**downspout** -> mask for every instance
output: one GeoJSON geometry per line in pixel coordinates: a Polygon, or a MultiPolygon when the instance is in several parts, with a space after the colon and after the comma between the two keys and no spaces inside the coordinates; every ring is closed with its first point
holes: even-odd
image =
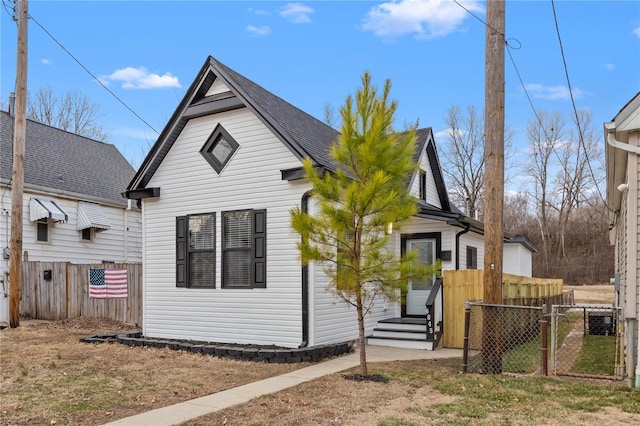
{"type": "MultiPolygon", "coordinates": [[[[636,355],[635,378],[635,388],[640,388],[640,338],[636,337],[639,332],[640,334],[640,326],[637,325],[640,323],[640,312],[636,312],[636,320],[635,324],[628,322],[627,324],[629,337],[630,347],[633,348],[633,340],[635,336],[637,340],[636,355]]],[[[607,144],[613,148],[622,150],[632,154],[640,155],[640,147],[621,142],[615,139],[615,127],[612,129],[607,127],[607,144]]],[[[637,182],[629,179],[629,185],[627,198],[634,197],[637,201],[637,190],[638,192],[637,182]]],[[[640,305],[640,291],[636,290],[636,299],[634,302],[636,305],[636,311],[640,305]]],[[[626,277],[627,285],[629,280],[626,277]]]]}
{"type": "MultiPolygon", "coordinates": [[[[298,348],[308,347],[309,342],[309,288],[308,290],[309,282],[309,269],[308,265],[303,265],[302,268],[301,298],[302,306],[302,341],[298,348]]],[[[301,202],[301,210],[303,214],[308,214],[308,201],[312,191],[308,190],[302,195],[301,202]]]]}
{"type": "Polygon", "coordinates": [[[470,230],[471,224],[467,222],[465,229],[456,233],[455,240],[456,259],[455,262],[455,270],[459,270],[460,268],[460,255],[459,257],[460,249],[460,237],[464,234],[468,233],[470,230]]]}

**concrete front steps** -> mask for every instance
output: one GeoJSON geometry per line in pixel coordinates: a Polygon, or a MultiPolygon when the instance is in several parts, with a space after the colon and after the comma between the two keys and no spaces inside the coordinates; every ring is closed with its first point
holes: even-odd
{"type": "Polygon", "coordinates": [[[427,340],[426,333],[426,318],[392,318],[379,321],[371,336],[367,337],[367,344],[371,345],[414,349],[435,350],[435,342],[427,340]]]}

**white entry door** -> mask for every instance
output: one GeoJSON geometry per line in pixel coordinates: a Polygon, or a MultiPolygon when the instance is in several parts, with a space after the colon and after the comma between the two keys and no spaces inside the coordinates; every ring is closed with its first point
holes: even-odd
{"type": "MultiPolygon", "coordinates": [[[[434,281],[434,275],[425,277],[420,280],[413,280],[409,282],[407,290],[406,301],[406,314],[423,316],[427,313],[425,305],[434,281]]],[[[407,252],[412,250],[417,252],[419,261],[426,266],[433,264],[436,260],[436,239],[410,239],[406,241],[406,248],[407,252]]]]}

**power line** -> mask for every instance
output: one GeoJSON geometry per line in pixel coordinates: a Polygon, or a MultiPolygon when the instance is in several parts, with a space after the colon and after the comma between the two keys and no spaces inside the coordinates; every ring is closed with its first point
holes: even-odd
{"type": "MultiPolygon", "coordinates": [[[[576,121],[576,125],[579,135],[579,141],[584,151],[591,177],[594,182],[600,198],[608,210],[613,211],[608,205],[603,197],[596,180],[586,148],[582,131],[571,87],[563,49],[560,37],[553,0],[551,0],[553,8],[554,18],[562,55],[563,62],[574,113],[576,121]]],[[[520,44],[519,40],[512,38],[508,39],[502,33],[510,60],[513,66],[521,86],[530,105],[539,126],[542,130],[546,139],[551,140],[550,136],[547,132],[528,92],[515,61],[511,53],[511,49],[517,50],[521,47],[516,48],[509,45],[509,40],[514,40],[520,44]]],[[[453,0],[455,3],[480,22],[495,32],[499,32],[496,29],[491,27],[484,21],[456,0],[453,0]]],[[[551,147],[558,160],[561,160],[554,144],[551,147]]]]}
{"type": "Polygon", "coordinates": [[[564,51],[558,23],[554,0],[551,0],[551,4],[552,8],[555,26],[559,44],[566,79],[570,96],[572,107],[576,121],[576,125],[579,136],[579,143],[581,144],[584,151],[590,173],[596,187],[599,196],[609,211],[613,211],[607,204],[606,200],[603,196],[601,192],[591,165],[591,160],[589,159],[588,152],[586,148],[578,114],[575,102],[564,51]]]}
{"type": "Polygon", "coordinates": [[[97,77],[85,66],[60,42],[41,24],[31,15],[29,13],[29,18],[35,23],[57,44],[62,48],[64,52],[68,54],[71,58],[101,86],[119,102],[137,118],[141,121],[159,136],[159,132],[138,114],[111,90],[97,77]]]}

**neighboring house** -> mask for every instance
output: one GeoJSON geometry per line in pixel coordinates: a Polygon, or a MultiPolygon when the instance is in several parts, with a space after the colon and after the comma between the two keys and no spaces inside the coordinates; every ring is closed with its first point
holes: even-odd
{"type": "MultiPolygon", "coordinates": [[[[24,165],[23,218],[23,260],[55,262],[62,261],[74,263],[141,262],[142,247],[141,214],[139,209],[122,195],[135,171],[114,145],[96,141],[27,119],[24,165]]],[[[3,255],[0,261],[0,321],[8,321],[9,267],[9,253],[11,217],[13,145],[13,117],[3,110],[0,114],[0,235],[3,255]]]]}
{"type": "Polygon", "coordinates": [[[623,308],[623,315],[625,323],[625,363],[627,367],[627,377],[633,378],[635,372],[635,386],[640,388],[640,342],[638,338],[640,301],[640,229],[638,225],[640,218],[640,197],[639,193],[640,169],[640,92],[619,111],[610,123],[604,123],[604,132],[606,151],[607,205],[610,210],[610,243],[615,246],[615,283],[617,294],[617,305],[623,308]]]}
{"type": "MultiPolygon", "coordinates": [[[[226,343],[275,345],[292,348],[346,342],[357,338],[356,312],[334,297],[326,288],[328,281],[320,264],[302,267],[296,245],[299,237],[290,227],[290,210],[296,206],[313,214],[315,205],[310,182],[304,179],[301,160],[307,156],[324,172],[335,170],[327,150],[338,134],[335,130],[295,107],[209,56],[130,184],[127,193],[128,198],[142,201],[144,254],[144,291],[143,334],[148,337],[186,339],[226,343]]],[[[441,258],[444,269],[476,268],[483,263],[483,225],[463,214],[449,202],[431,128],[418,130],[416,157],[421,169],[409,181],[409,189],[419,200],[419,213],[391,235],[390,248],[399,254],[406,249],[416,249],[426,264],[441,258]]],[[[432,294],[434,332],[441,331],[442,297],[432,279],[410,285],[404,305],[381,300],[373,307],[367,317],[367,334],[371,334],[378,321],[393,318],[415,318],[425,331],[426,299],[432,294]]],[[[433,348],[422,333],[422,347],[433,348]]]]}
{"type": "Polygon", "coordinates": [[[534,245],[523,235],[518,235],[504,241],[503,247],[503,273],[528,277],[532,277],[532,253],[537,251],[534,245]]]}

